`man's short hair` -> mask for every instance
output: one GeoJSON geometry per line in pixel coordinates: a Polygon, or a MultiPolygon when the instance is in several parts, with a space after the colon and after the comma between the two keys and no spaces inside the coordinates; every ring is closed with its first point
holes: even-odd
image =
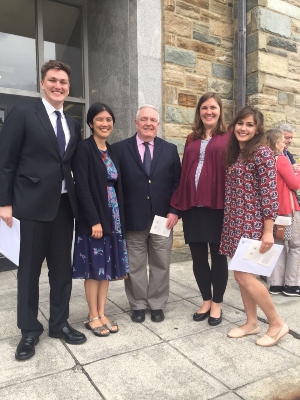
{"type": "Polygon", "coordinates": [[[71,73],[71,69],[69,65],[64,63],[60,61],[54,60],[49,60],[48,62],[44,63],[41,69],[41,80],[45,80],[44,79],[48,71],[52,69],[61,70],[62,70],[67,73],[67,74],[70,79],[71,73]]]}
{"type": "Polygon", "coordinates": [[[294,133],[294,129],[288,124],[281,124],[276,128],[279,129],[284,132],[284,131],[294,133]]]}
{"type": "Polygon", "coordinates": [[[138,118],[139,113],[142,109],[146,108],[150,108],[154,109],[157,113],[158,117],[158,123],[159,121],[159,113],[156,107],[155,107],[151,105],[146,104],[146,105],[141,106],[138,110],[136,114],[136,121],[138,118]]]}

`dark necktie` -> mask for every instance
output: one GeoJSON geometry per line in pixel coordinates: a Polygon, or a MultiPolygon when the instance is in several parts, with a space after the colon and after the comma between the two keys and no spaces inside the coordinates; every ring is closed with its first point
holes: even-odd
{"type": "Polygon", "coordinates": [[[57,116],[57,139],[61,158],[63,158],[65,152],[65,148],[66,142],[65,136],[62,125],[61,118],[61,114],[59,111],[55,111],[55,112],[57,116]]]}
{"type": "Polygon", "coordinates": [[[149,174],[150,176],[151,164],[151,156],[149,147],[149,143],[145,142],[143,142],[144,147],[145,145],[145,150],[143,163],[145,170],[148,176],[149,174]]]}

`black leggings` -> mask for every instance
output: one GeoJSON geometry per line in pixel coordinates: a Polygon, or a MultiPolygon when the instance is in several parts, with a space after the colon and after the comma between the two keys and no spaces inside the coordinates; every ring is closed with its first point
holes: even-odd
{"type": "Polygon", "coordinates": [[[216,303],[221,303],[226,289],[228,277],[228,267],[226,255],[219,255],[219,244],[215,243],[209,243],[211,256],[211,269],[208,260],[208,243],[198,242],[196,243],[189,243],[191,253],[193,261],[193,270],[195,278],[204,301],[211,300],[216,303]]]}

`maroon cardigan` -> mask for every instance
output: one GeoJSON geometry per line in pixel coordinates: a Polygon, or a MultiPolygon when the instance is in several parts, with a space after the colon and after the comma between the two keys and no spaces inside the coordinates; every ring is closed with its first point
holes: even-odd
{"type": "Polygon", "coordinates": [[[202,205],[209,208],[216,209],[224,209],[225,187],[225,167],[224,163],[225,155],[230,134],[226,134],[213,136],[206,148],[204,163],[200,176],[197,191],[195,185],[195,177],[196,171],[199,161],[201,138],[188,144],[189,137],[185,146],[180,184],[174,193],[171,200],[171,206],[179,210],[187,210],[195,206],[202,205]]]}

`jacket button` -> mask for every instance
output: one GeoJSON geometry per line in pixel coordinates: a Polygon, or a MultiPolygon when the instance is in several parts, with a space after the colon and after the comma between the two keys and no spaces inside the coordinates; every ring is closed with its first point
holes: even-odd
{"type": "Polygon", "coordinates": [[[150,198],[148,195],[147,197],[148,201],[150,198]]]}
{"type": "Polygon", "coordinates": [[[151,183],[151,180],[149,180],[149,183],[151,183]]]}

